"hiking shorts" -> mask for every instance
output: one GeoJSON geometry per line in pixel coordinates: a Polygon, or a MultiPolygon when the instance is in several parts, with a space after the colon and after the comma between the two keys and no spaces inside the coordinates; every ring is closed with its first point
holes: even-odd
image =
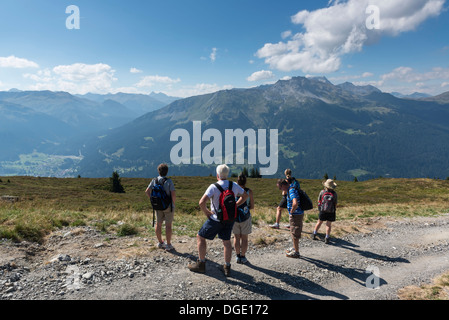
{"type": "Polygon", "coordinates": [[[201,229],[199,230],[198,235],[208,240],[212,240],[218,235],[219,238],[224,241],[230,240],[233,227],[234,223],[227,223],[227,224],[216,221],[209,218],[203,225],[201,229]]]}
{"type": "Polygon", "coordinates": [[[287,198],[288,197],[284,196],[283,197],[278,206],[278,207],[283,208],[285,208],[286,210],[287,206],[287,198]]]}
{"type": "Polygon", "coordinates": [[[174,218],[174,208],[173,211],[171,207],[170,207],[167,209],[162,211],[160,210],[156,210],[156,214],[157,220],[158,223],[162,223],[164,220],[166,224],[170,224],[173,222],[174,218]]]}
{"type": "Polygon", "coordinates": [[[336,213],[324,213],[320,211],[319,214],[319,219],[320,221],[324,221],[335,222],[336,220],[336,213]]]}
{"type": "Polygon", "coordinates": [[[301,237],[303,226],[303,219],[304,215],[302,214],[295,214],[291,215],[290,213],[289,217],[290,227],[290,231],[294,239],[301,239],[301,237]]]}
{"type": "Polygon", "coordinates": [[[248,219],[242,222],[235,222],[233,228],[233,233],[239,235],[247,235],[251,234],[252,230],[252,222],[251,218],[248,218],[248,219]]]}

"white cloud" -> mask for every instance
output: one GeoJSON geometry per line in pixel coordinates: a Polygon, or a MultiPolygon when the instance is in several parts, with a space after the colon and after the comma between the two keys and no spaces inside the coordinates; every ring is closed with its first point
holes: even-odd
{"type": "Polygon", "coordinates": [[[281,38],[284,39],[285,39],[291,36],[292,35],[292,31],[290,30],[288,30],[281,33],[281,38]]]}
{"type": "Polygon", "coordinates": [[[96,93],[107,93],[111,91],[113,83],[117,80],[114,76],[115,72],[109,65],[100,63],[98,64],[89,64],[78,63],[70,65],[59,65],[50,70],[50,69],[39,70],[36,74],[24,74],[25,78],[35,81],[36,83],[30,86],[30,90],[41,90],[64,91],[74,94],[84,94],[89,92],[96,93]]]}
{"type": "Polygon", "coordinates": [[[138,73],[142,73],[143,71],[133,67],[134,68],[130,68],[130,73],[137,74],[138,73]]]}
{"type": "Polygon", "coordinates": [[[373,77],[374,75],[373,73],[369,72],[365,72],[360,75],[355,74],[351,75],[345,75],[341,76],[331,77],[328,79],[332,82],[340,82],[353,81],[359,79],[373,77]]]}
{"type": "Polygon", "coordinates": [[[344,2],[330,0],[327,7],[313,11],[302,10],[291,17],[292,23],[302,25],[305,31],[292,35],[290,40],[286,42],[282,41],[278,43],[267,43],[257,51],[256,56],[262,59],[274,69],[285,71],[301,70],[306,73],[328,73],[337,71],[341,65],[341,57],[346,54],[360,52],[364,46],[378,41],[379,37],[386,35],[395,37],[401,33],[414,30],[423,22],[429,18],[439,15],[443,8],[445,0],[409,0],[405,6],[403,0],[349,0],[344,2]],[[366,10],[370,4],[379,7],[380,29],[371,30],[367,28],[367,21],[370,17],[366,10]]]}
{"type": "Polygon", "coordinates": [[[252,75],[247,78],[247,82],[248,81],[252,82],[257,81],[269,79],[274,77],[274,75],[272,71],[261,70],[261,71],[254,72],[252,75]]]}
{"type": "Polygon", "coordinates": [[[156,84],[173,84],[177,83],[181,81],[179,78],[175,79],[165,76],[153,75],[151,76],[146,76],[142,78],[140,82],[135,85],[138,87],[151,87],[155,85],[156,84]]]}
{"type": "Polygon", "coordinates": [[[380,89],[385,92],[399,92],[405,94],[410,94],[418,91],[419,92],[435,95],[442,93],[441,90],[444,90],[447,85],[449,85],[449,68],[436,67],[426,71],[420,72],[410,67],[401,66],[392,70],[392,71],[379,76],[378,80],[353,82],[356,85],[365,85],[370,84],[380,89]]]}
{"type": "Polygon", "coordinates": [[[13,56],[5,57],[0,57],[0,67],[3,68],[17,68],[21,69],[26,68],[39,68],[38,64],[32,61],[25,59],[16,57],[12,55],[13,56]]]}
{"type": "Polygon", "coordinates": [[[228,90],[234,87],[231,85],[223,85],[221,86],[216,84],[198,83],[200,84],[182,86],[182,87],[175,89],[162,90],[162,92],[170,96],[180,97],[183,98],[200,95],[207,94],[215,92],[222,90],[228,90]]]}
{"type": "Polygon", "coordinates": [[[388,73],[381,76],[381,81],[384,82],[391,80],[404,82],[409,83],[415,83],[428,81],[435,80],[449,80],[449,68],[444,68],[438,67],[434,68],[430,71],[422,73],[417,72],[413,69],[409,67],[399,67],[388,73]]]}

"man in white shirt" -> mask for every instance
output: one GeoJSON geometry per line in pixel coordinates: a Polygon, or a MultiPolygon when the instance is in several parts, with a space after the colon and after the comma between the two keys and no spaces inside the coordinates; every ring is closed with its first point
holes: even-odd
{"type": "MultiPolygon", "coordinates": [[[[207,246],[206,240],[212,240],[217,236],[223,241],[225,264],[223,267],[224,276],[229,276],[230,272],[230,264],[232,256],[232,247],[230,239],[234,223],[224,223],[220,221],[217,215],[219,207],[219,199],[221,192],[215,184],[211,184],[199,202],[200,209],[204,212],[208,219],[203,225],[197,236],[197,243],[199,256],[198,261],[188,266],[191,271],[196,272],[205,273],[206,254],[207,246]],[[211,203],[211,211],[207,207],[207,203],[210,199],[211,203]]],[[[219,165],[216,170],[218,183],[224,190],[228,190],[230,183],[232,183],[232,190],[236,196],[240,196],[240,198],[236,204],[237,207],[244,203],[247,199],[248,196],[243,189],[237,184],[228,180],[227,179],[230,171],[228,165],[219,165]]]]}

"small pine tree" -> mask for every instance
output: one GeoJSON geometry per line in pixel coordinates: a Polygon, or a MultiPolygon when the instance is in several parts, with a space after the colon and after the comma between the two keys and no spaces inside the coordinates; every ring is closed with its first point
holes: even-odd
{"type": "Polygon", "coordinates": [[[251,167],[250,174],[250,178],[257,178],[256,168],[255,170],[254,166],[252,169],[251,167]]]}
{"type": "Polygon", "coordinates": [[[245,177],[249,177],[248,170],[245,166],[242,171],[242,173],[245,177]]]}
{"type": "Polygon", "coordinates": [[[356,176],[354,178],[354,182],[358,182],[358,180],[356,176]]]}
{"type": "Polygon", "coordinates": [[[328,180],[329,178],[328,174],[326,172],[323,177],[325,179],[323,180],[328,180]]]}
{"type": "Polygon", "coordinates": [[[120,177],[117,171],[114,171],[111,177],[110,178],[110,192],[119,193],[125,193],[123,186],[122,186],[120,177]]]}
{"type": "Polygon", "coordinates": [[[261,176],[259,168],[256,168],[256,177],[258,178],[262,178],[262,176],[261,176]]]}

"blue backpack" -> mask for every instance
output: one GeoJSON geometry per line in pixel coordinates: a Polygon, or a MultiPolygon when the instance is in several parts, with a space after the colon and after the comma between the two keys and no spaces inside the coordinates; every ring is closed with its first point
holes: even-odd
{"type": "Polygon", "coordinates": [[[171,204],[171,197],[165,192],[164,185],[168,178],[164,177],[160,182],[156,177],[155,181],[154,186],[153,186],[150,198],[151,204],[154,210],[166,210],[171,204]]]}
{"type": "MultiPolygon", "coordinates": [[[[239,222],[243,222],[249,219],[251,215],[250,216],[250,211],[248,203],[249,203],[249,197],[247,201],[246,201],[241,205],[237,208],[237,217],[236,221],[239,222]]],[[[250,188],[244,188],[245,192],[248,193],[249,189],[250,188]]],[[[239,197],[238,198],[237,196],[236,201],[238,201],[239,197]]]]}

